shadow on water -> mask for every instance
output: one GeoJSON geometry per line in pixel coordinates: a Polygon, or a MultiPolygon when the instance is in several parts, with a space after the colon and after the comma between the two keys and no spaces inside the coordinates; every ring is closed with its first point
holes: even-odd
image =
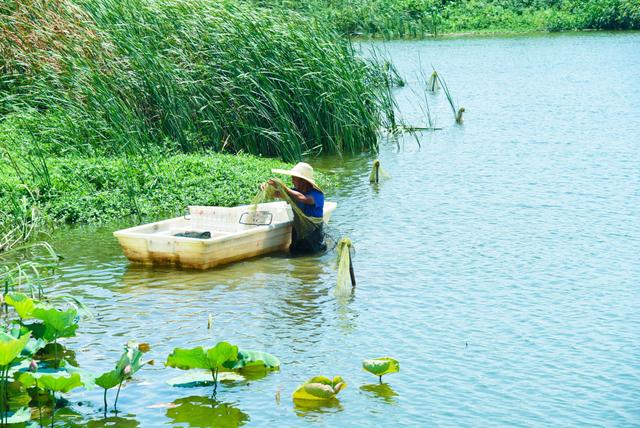
{"type": "Polygon", "coordinates": [[[167,409],[166,416],[170,419],[172,424],[184,424],[189,427],[199,427],[206,428],[210,427],[233,428],[241,426],[247,423],[250,419],[248,415],[233,405],[217,401],[207,397],[193,396],[182,398],[174,401],[175,407],[167,409]]]}
{"type": "Polygon", "coordinates": [[[393,397],[397,397],[398,395],[392,388],[391,386],[385,383],[381,384],[377,383],[375,384],[370,384],[361,386],[360,390],[365,392],[378,398],[385,403],[390,404],[397,404],[397,400],[393,397]]]}

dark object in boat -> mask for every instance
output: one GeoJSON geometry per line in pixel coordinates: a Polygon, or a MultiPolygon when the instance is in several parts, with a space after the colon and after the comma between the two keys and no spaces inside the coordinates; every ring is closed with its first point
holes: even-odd
{"type": "Polygon", "coordinates": [[[210,239],[211,237],[211,232],[207,231],[203,232],[190,231],[186,231],[186,232],[177,233],[173,236],[179,237],[183,237],[199,239],[210,239]]]}

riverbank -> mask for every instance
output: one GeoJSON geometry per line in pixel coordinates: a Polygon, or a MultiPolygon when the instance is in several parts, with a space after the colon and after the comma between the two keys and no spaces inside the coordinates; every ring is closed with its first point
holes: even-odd
{"type": "Polygon", "coordinates": [[[310,19],[293,12],[255,8],[235,1],[201,2],[194,0],[61,0],[53,3],[17,0],[0,7],[0,193],[1,206],[0,247],[6,234],[27,236],[41,222],[94,222],[134,215],[148,217],[182,210],[187,204],[232,205],[248,202],[259,181],[269,176],[270,167],[284,165],[267,157],[293,162],[307,155],[375,152],[388,105],[388,92],[380,87],[381,66],[357,56],[348,39],[310,19]]]}
{"type": "Polygon", "coordinates": [[[403,38],[422,38],[434,36],[465,33],[475,34],[479,32],[506,33],[547,32],[585,30],[621,30],[640,29],[640,3],[630,0],[591,0],[587,1],[569,0],[558,1],[546,0],[531,1],[523,0],[506,1],[498,0],[481,1],[477,0],[434,1],[428,0],[365,0],[357,2],[319,0],[301,3],[275,0],[266,2],[272,7],[283,10],[294,9],[304,14],[328,23],[344,34],[388,39],[403,38]]]}

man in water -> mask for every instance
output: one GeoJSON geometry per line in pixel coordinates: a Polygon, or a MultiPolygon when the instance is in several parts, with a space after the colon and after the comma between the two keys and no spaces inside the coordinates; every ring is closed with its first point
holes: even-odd
{"type": "MultiPolygon", "coordinates": [[[[291,254],[308,254],[320,252],[326,250],[326,246],[324,242],[323,221],[324,194],[314,180],[314,170],[308,163],[300,162],[290,170],[272,169],[273,173],[291,176],[294,187],[290,188],[285,185],[280,189],[287,193],[287,198],[278,191],[275,196],[279,198],[291,199],[296,205],[301,213],[294,209],[294,218],[290,249],[291,254]],[[307,218],[301,218],[302,214],[307,218]]],[[[271,178],[267,183],[262,185],[263,189],[267,184],[277,188],[276,182],[271,178]]]]}

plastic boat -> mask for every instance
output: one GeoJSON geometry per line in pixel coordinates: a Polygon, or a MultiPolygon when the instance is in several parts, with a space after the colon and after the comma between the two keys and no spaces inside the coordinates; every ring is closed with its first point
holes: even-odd
{"type": "MultiPolygon", "coordinates": [[[[290,244],[293,214],[291,209],[285,201],[258,204],[256,212],[251,210],[249,205],[233,207],[189,206],[189,215],[125,229],[114,232],[127,258],[132,261],[147,264],[165,264],[198,269],[206,269],[272,252],[286,250],[290,244]],[[205,239],[181,236],[177,234],[210,237],[205,239]]],[[[333,202],[325,202],[323,219],[326,224],[338,204],[333,202]]]]}

